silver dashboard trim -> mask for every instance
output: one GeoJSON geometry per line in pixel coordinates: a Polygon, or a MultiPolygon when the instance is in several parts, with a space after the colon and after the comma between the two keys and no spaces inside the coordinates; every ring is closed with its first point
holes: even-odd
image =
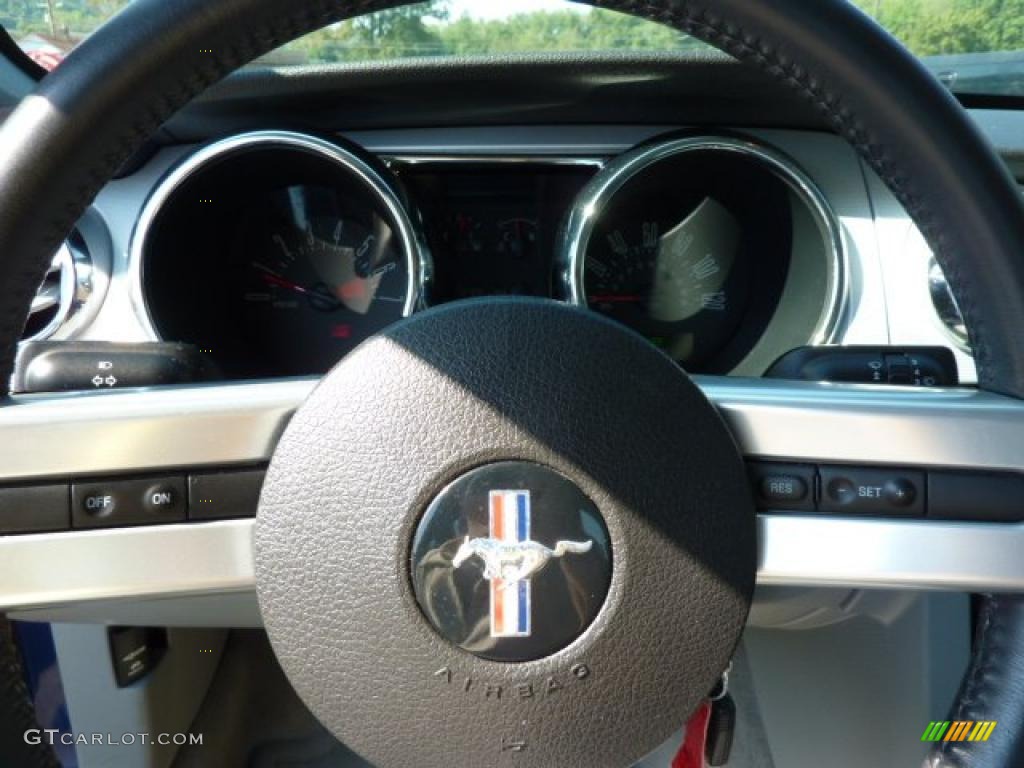
{"type": "Polygon", "coordinates": [[[106,298],[112,275],[112,253],[111,236],[103,217],[91,206],[80,219],[66,243],[74,262],[75,282],[70,310],[62,324],[50,338],[57,340],[77,338],[94,320],[106,298]]]}
{"type": "Polygon", "coordinates": [[[213,142],[184,157],[163,176],[145,201],[131,236],[129,250],[130,294],[139,320],[147,334],[154,339],[160,338],[148,307],[145,290],[144,255],[150,232],[161,211],[180,186],[211,163],[236,153],[263,147],[288,147],[319,156],[354,174],[388,211],[397,227],[397,233],[405,252],[410,283],[402,313],[405,318],[416,310],[425,294],[432,271],[429,253],[406,203],[388,180],[364,160],[340,145],[312,136],[295,132],[266,130],[243,133],[213,142]]]}
{"type": "Polygon", "coordinates": [[[848,303],[848,260],[837,217],[826,197],[811,178],[788,156],[759,142],[750,139],[708,135],[678,138],[638,147],[610,161],[581,192],[569,214],[561,240],[562,284],[570,303],[580,306],[587,306],[584,286],[586,249],[600,215],[620,189],[639,173],[668,158],[691,152],[709,151],[745,155],[764,165],[807,205],[822,235],[831,275],[824,299],[822,315],[807,344],[833,343],[848,303]]]}

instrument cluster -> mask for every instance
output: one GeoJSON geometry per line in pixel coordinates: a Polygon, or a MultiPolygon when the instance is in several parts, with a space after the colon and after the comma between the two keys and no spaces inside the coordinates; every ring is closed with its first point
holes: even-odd
{"type": "Polygon", "coordinates": [[[254,132],[215,142],[186,157],[162,180],[143,208],[131,249],[137,292],[151,331],[161,339],[192,343],[207,351],[229,379],[322,374],[361,341],[411,313],[451,301],[490,295],[524,295],[569,302],[602,314],[639,332],[690,372],[760,375],[776,358],[795,346],[829,341],[843,308],[844,253],[835,217],[811,180],[787,157],[758,142],[736,136],[666,136],[614,158],[572,157],[373,156],[351,143],[288,132],[254,132]]]}

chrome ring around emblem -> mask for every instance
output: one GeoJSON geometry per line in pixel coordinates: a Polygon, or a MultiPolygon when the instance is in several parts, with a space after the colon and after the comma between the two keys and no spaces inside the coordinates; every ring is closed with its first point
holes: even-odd
{"type": "Polygon", "coordinates": [[[611,554],[607,531],[594,503],[571,481],[553,470],[528,462],[504,462],[476,468],[451,484],[431,503],[420,524],[412,552],[412,575],[417,598],[426,617],[442,636],[477,656],[502,661],[525,661],[551,654],[572,642],[591,622],[603,604],[611,574],[611,554]]]}

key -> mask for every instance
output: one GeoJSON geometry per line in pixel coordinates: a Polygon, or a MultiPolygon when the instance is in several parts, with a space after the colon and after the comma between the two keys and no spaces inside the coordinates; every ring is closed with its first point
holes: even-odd
{"type": "Polygon", "coordinates": [[[706,764],[712,768],[717,768],[727,765],[733,741],[736,723],[736,708],[734,700],[729,693],[725,692],[721,697],[711,701],[711,710],[708,725],[705,752],[706,764]]]}

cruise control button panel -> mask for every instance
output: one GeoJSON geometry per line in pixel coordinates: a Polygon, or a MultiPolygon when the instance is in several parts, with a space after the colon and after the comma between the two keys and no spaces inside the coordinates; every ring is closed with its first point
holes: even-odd
{"type": "MultiPolygon", "coordinates": [[[[947,468],[909,468],[870,466],[822,465],[761,460],[748,462],[749,482],[760,512],[817,514],[832,516],[865,516],[1001,523],[1024,523],[1024,472],[980,472],[947,468]]],[[[248,467],[236,469],[198,469],[174,475],[157,474],[101,479],[45,480],[36,485],[0,485],[0,536],[60,531],[189,522],[200,523],[255,516],[265,473],[263,468],[248,467]]]]}
{"type": "Polygon", "coordinates": [[[71,518],[73,528],[92,528],[139,525],[179,522],[186,520],[186,489],[184,476],[169,476],[165,477],[100,480],[73,483],[71,497],[71,518]]]}
{"type": "MultiPolygon", "coordinates": [[[[982,492],[976,484],[970,487],[962,481],[961,473],[955,475],[947,471],[874,466],[816,465],[795,463],[755,461],[747,463],[752,488],[759,510],[786,513],[810,512],[828,515],[926,518],[930,514],[929,503],[946,519],[981,519],[972,517],[968,498],[982,499],[982,492]],[[937,488],[948,489],[956,487],[957,494],[947,494],[950,498],[948,503],[930,496],[937,488]]],[[[1006,508],[989,513],[996,519],[1008,520],[1006,508]]],[[[1004,480],[999,488],[1013,487],[1024,489],[1024,476],[1016,486],[1004,480]]],[[[986,510],[995,508],[990,493],[987,498],[986,510]]],[[[1024,519],[1023,506],[1020,519],[1024,519]]]]}
{"type": "Polygon", "coordinates": [[[203,522],[255,516],[265,473],[265,468],[214,469],[206,468],[172,474],[142,474],[124,477],[47,480],[34,485],[0,485],[0,536],[23,534],[181,523],[189,521],[203,522]]]}

